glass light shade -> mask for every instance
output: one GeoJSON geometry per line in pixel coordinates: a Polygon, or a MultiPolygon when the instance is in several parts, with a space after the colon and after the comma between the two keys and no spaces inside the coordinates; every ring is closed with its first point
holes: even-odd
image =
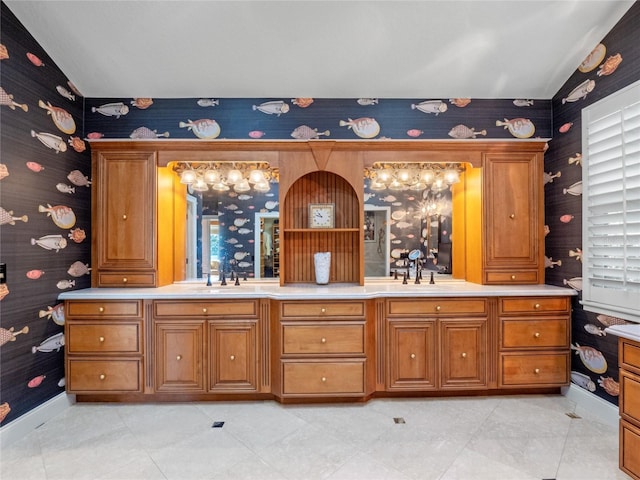
{"type": "Polygon", "coordinates": [[[213,185],[212,186],[213,189],[219,191],[227,191],[231,188],[229,186],[224,183],[220,181],[221,182],[218,182],[213,185]]]}
{"type": "Polygon", "coordinates": [[[234,186],[234,191],[239,192],[245,192],[250,190],[251,188],[248,181],[245,179],[240,180],[242,181],[237,182],[234,186]]]}
{"type": "Polygon", "coordinates": [[[433,191],[439,191],[443,188],[445,183],[444,182],[443,178],[439,176],[439,177],[436,178],[433,183],[432,188],[433,191]]]}
{"type": "Polygon", "coordinates": [[[389,185],[389,188],[390,190],[399,191],[406,189],[406,188],[407,187],[397,180],[393,180],[389,185]]]}
{"type": "Polygon", "coordinates": [[[391,169],[386,169],[378,171],[377,177],[379,181],[385,183],[389,182],[392,178],[392,173],[391,169]]]}
{"type": "Polygon", "coordinates": [[[256,183],[253,188],[257,191],[260,192],[267,192],[270,190],[270,186],[269,182],[265,181],[264,182],[256,183]]]}
{"type": "Polygon", "coordinates": [[[405,183],[409,181],[412,175],[409,169],[402,169],[397,172],[397,177],[400,182],[405,182],[405,183]]]}
{"type": "Polygon", "coordinates": [[[215,169],[207,169],[204,173],[203,177],[205,182],[211,184],[215,183],[219,181],[221,176],[219,171],[215,169]]]}
{"type": "Polygon", "coordinates": [[[194,191],[201,191],[199,192],[207,191],[209,188],[207,184],[202,177],[197,177],[195,181],[192,186],[194,191]]]}
{"type": "Polygon", "coordinates": [[[418,183],[413,184],[410,186],[410,190],[419,191],[421,191],[427,188],[427,186],[425,183],[421,182],[416,182],[418,183]]]}
{"type": "Polygon", "coordinates": [[[180,178],[180,183],[185,184],[191,184],[195,182],[196,178],[196,174],[194,170],[189,168],[182,171],[180,178]]]}
{"type": "Polygon", "coordinates": [[[380,191],[385,189],[386,187],[384,184],[375,180],[372,180],[370,184],[370,190],[376,191],[380,191]]]}
{"type": "Polygon", "coordinates": [[[241,171],[236,169],[231,169],[227,174],[227,182],[230,184],[235,184],[239,182],[243,179],[243,175],[241,171]]]}
{"type": "Polygon", "coordinates": [[[427,184],[431,184],[434,180],[435,176],[434,172],[431,170],[423,170],[420,175],[420,177],[421,181],[427,184]]]}
{"type": "Polygon", "coordinates": [[[444,175],[444,179],[446,183],[450,185],[459,182],[459,176],[458,171],[452,168],[450,169],[445,170],[444,175]]]}
{"type": "Polygon", "coordinates": [[[259,183],[266,180],[265,176],[263,171],[258,169],[254,169],[249,172],[249,182],[254,184],[259,183]]]}

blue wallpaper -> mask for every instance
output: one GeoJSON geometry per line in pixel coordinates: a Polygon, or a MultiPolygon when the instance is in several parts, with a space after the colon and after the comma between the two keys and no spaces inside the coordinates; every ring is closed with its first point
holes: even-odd
{"type": "MultiPolygon", "coordinates": [[[[581,109],[640,79],[640,10],[640,3],[636,2],[610,33],[593,50],[553,98],[553,139],[545,156],[545,195],[546,222],[548,233],[546,239],[546,254],[547,260],[546,283],[557,285],[568,285],[580,292],[582,288],[582,265],[581,258],[582,236],[582,160],[581,109]]],[[[620,319],[583,311],[577,296],[573,303],[572,347],[574,352],[572,363],[572,382],[602,398],[617,405],[618,401],[618,360],[617,337],[606,336],[603,330],[613,323],[625,323],[620,319]]]]}
{"type": "Polygon", "coordinates": [[[87,143],[83,139],[83,99],[53,61],[2,3],[0,37],[0,119],[2,156],[0,162],[0,261],[7,266],[7,283],[0,285],[0,384],[0,421],[5,425],[40,404],[64,391],[63,336],[64,310],[57,297],[63,291],[90,287],[90,270],[91,164],[87,143]]]}

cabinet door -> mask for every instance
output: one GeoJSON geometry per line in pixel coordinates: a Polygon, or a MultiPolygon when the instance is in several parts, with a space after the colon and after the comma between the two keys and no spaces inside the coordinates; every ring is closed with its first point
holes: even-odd
{"type": "Polygon", "coordinates": [[[209,360],[210,380],[209,387],[210,391],[255,391],[257,387],[256,383],[257,359],[256,323],[252,322],[238,322],[218,323],[210,322],[209,327],[209,360]]]}
{"type": "Polygon", "coordinates": [[[153,269],[155,265],[154,245],[155,231],[155,203],[156,173],[155,156],[147,152],[111,152],[97,154],[94,170],[97,174],[97,182],[93,207],[96,223],[95,229],[97,233],[96,238],[98,269],[153,269]]]}
{"type": "Polygon", "coordinates": [[[161,323],[157,322],[155,326],[156,364],[156,392],[174,392],[179,393],[183,392],[204,391],[204,375],[203,371],[204,349],[204,322],[187,322],[161,323]]]}
{"type": "Polygon", "coordinates": [[[435,370],[436,358],[435,321],[390,321],[388,325],[389,333],[388,337],[387,354],[388,363],[387,368],[387,381],[389,390],[422,390],[435,388],[435,370]]]}
{"type": "Polygon", "coordinates": [[[468,320],[441,320],[441,357],[442,361],[441,372],[441,389],[454,389],[458,388],[467,389],[476,387],[481,388],[486,388],[487,368],[487,353],[486,319],[468,320]]]}
{"type": "Polygon", "coordinates": [[[485,158],[485,195],[485,257],[486,267],[535,268],[539,266],[541,219],[541,194],[540,189],[541,175],[539,171],[541,167],[541,154],[519,153],[521,154],[487,154],[485,158]]]}

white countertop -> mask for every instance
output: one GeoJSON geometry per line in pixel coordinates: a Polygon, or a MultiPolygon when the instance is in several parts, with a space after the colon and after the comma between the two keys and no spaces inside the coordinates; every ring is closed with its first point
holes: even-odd
{"type": "Polygon", "coordinates": [[[635,341],[640,342],[640,324],[627,324],[623,325],[616,325],[606,328],[605,332],[613,335],[635,341]]]}
{"type": "Polygon", "coordinates": [[[436,277],[436,283],[430,285],[428,279],[417,285],[412,281],[405,285],[399,280],[384,279],[367,282],[362,286],[351,284],[340,284],[318,285],[312,284],[280,286],[277,281],[246,280],[237,286],[230,282],[225,286],[221,286],[218,281],[208,288],[204,282],[183,282],[156,288],[93,288],[70,291],[62,293],[59,298],[63,300],[72,299],[223,299],[234,298],[269,298],[279,300],[342,299],[366,299],[384,297],[475,297],[498,296],[540,296],[577,295],[574,289],[545,285],[489,286],[451,279],[441,280],[436,277]]]}

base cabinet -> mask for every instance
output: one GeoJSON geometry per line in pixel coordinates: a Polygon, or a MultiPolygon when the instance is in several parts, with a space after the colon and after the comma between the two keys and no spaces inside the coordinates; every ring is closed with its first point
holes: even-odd
{"type": "Polygon", "coordinates": [[[155,341],[156,353],[155,364],[156,368],[155,385],[155,390],[159,392],[204,392],[205,387],[204,380],[204,334],[205,326],[204,321],[196,322],[168,322],[155,320],[155,341]]]}
{"type": "Polygon", "coordinates": [[[209,376],[209,392],[220,392],[257,391],[257,385],[257,330],[255,321],[218,322],[212,321],[208,323],[209,337],[209,363],[210,367],[209,376]]]}
{"type": "Polygon", "coordinates": [[[620,337],[619,341],[620,393],[619,402],[620,418],[619,468],[636,480],[640,480],[640,423],[640,343],[620,337]]]}

